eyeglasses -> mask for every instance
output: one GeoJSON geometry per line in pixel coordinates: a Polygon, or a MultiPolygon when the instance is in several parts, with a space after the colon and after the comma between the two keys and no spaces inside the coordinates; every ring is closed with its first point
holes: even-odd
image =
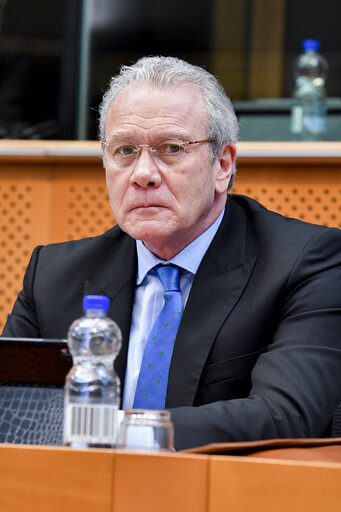
{"type": "Polygon", "coordinates": [[[160,140],[157,144],[152,146],[147,144],[136,145],[132,143],[113,142],[109,144],[105,141],[101,142],[106,149],[112,162],[116,165],[122,167],[127,167],[136,161],[141,153],[143,148],[148,148],[153,158],[159,163],[167,165],[173,165],[179,163],[186,155],[186,149],[191,145],[196,144],[209,143],[214,141],[210,139],[184,142],[176,139],[167,139],[163,140],[160,140]]]}

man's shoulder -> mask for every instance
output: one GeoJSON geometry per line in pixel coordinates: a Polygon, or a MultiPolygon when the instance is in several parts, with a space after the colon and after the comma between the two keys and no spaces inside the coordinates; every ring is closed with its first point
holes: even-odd
{"type": "Polygon", "coordinates": [[[256,254],[270,255],[274,259],[289,258],[290,255],[294,260],[300,252],[310,245],[318,251],[322,257],[326,257],[330,253],[341,250],[341,229],[310,223],[297,219],[288,217],[267,209],[254,199],[239,195],[230,195],[229,200],[232,222],[227,222],[226,228],[230,233],[232,223],[242,233],[244,233],[248,246],[256,254]]]}
{"type": "Polygon", "coordinates": [[[114,226],[102,234],[96,236],[48,244],[44,246],[40,246],[35,250],[49,257],[62,257],[83,256],[87,258],[96,253],[103,254],[103,251],[108,251],[113,252],[130,248],[134,246],[135,242],[132,238],[121,230],[118,226],[114,226]]]}
{"type": "Polygon", "coordinates": [[[246,218],[254,224],[262,227],[262,229],[269,229],[270,231],[279,229],[288,232],[294,231],[303,232],[314,234],[320,232],[331,230],[341,235],[341,231],[337,228],[331,228],[323,225],[311,223],[305,221],[297,218],[289,217],[269,209],[253,198],[247,196],[236,194],[230,194],[229,199],[233,206],[239,210],[244,212],[246,218]]]}

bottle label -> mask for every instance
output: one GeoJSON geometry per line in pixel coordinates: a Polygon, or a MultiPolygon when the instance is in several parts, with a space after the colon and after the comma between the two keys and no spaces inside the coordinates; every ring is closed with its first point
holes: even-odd
{"type": "Polygon", "coordinates": [[[66,404],[65,414],[64,439],[64,444],[81,443],[104,445],[115,445],[117,440],[117,417],[118,407],[109,405],[99,404],[66,404]]]}
{"type": "Polygon", "coordinates": [[[291,124],[291,132],[295,134],[298,134],[302,132],[303,124],[303,110],[302,106],[298,105],[294,105],[292,109],[291,124]]]}

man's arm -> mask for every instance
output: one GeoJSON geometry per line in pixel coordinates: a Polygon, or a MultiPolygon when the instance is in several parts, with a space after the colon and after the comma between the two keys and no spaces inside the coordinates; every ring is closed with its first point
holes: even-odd
{"type": "Polygon", "coordinates": [[[252,388],[249,397],[217,402],[197,407],[182,407],[170,409],[175,428],[175,442],[177,450],[214,442],[240,441],[271,438],[318,437],[323,434],[341,397],[341,232],[337,230],[326,230],[314,236],[299,256],[278,299],[280,303],[278,323],[272,342],[256,362],[251,376],[252,388]]]}
{"type": "Polygon", "coordinates": [[[2,333],[2,336],[11,337],[24,337],[35,338],[40,337],[40,333],[38,325],[33,297],[33,286],[35,273],[40,250],[42,246],[39,246],[34,249],[24,277],[23,288],[19,294],[14,305],[12,313],[8,315],[8,318],[2,333]]]}

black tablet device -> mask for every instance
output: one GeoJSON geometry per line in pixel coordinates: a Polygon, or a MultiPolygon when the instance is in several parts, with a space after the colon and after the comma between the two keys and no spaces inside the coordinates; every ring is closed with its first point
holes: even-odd
{"type": "Polygon", "coordinates": [[[56,386],[64,386],[66,376],[72,365],[72,359],[68,350],[66,340],[60,339],[7,338],[5,337],[0,337],[0,385],[6,384],[56,386]]]}
{"type": "Polygon", "coordinates": [[[47,339],[13,338],[0,337],[0,443],[34,444],[43,445],[63,445],[64,387],[66,376],[72,365],[72,359],[68,351],[66,339],[47,339]]]}

